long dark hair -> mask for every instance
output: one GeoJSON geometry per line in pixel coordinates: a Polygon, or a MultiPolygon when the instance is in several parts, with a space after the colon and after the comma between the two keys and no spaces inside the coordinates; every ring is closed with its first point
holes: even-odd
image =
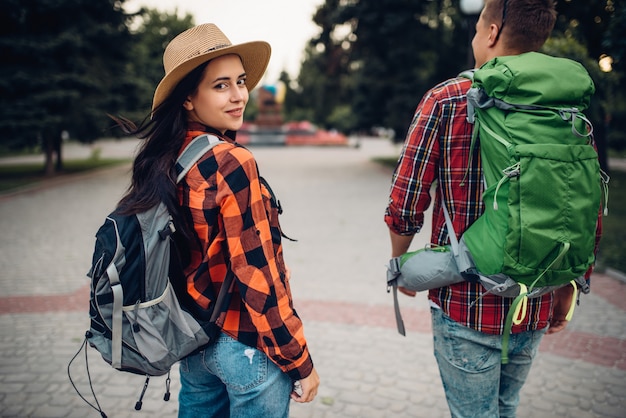
{"type": "Polygon", "coordinates": [[[174,219],[182,219],[177,195],[176,176],[174,168],[176,159],[186,137],[187,125],[187,114],[183,106],[188,97],[196,92],[208,62],[197,67],[178,83],[172,92],[158,107],[137,126],[127,119],[120,117],[112,117],[125,133],[145,140],[140,149],[133,163],[132,180],[127,191],[118,204],[117,212],[128,215],[138,213],[147,210],[160,202],[164,202],[174,219]]]}

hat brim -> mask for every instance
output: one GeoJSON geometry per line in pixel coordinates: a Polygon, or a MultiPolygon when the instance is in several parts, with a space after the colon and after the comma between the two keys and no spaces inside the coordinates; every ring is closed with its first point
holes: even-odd
{"type": "Polygon", "coordinates": [[[197,67],[202,64],[213,59],[226,55],[235,54],[241,58],[244,69],[246,73],[246,85],[249,91],[253,90],[261,80],[267,68],[271,54],[271,47],[267,42],[261,41],[253,41],[213,50],[188,60],[173,69],[167,74],[163,78],[157,86],[153,99],[152,112],[163,102],[181,80],[197,67]]]}

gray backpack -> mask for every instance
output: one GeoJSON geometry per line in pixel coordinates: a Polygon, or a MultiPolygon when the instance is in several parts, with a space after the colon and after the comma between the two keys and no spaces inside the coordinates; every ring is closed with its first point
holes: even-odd
{"type": "MultiPolygon", "coordinates": [[[[150,376],[166,375],[175,363],[196,350],[211,343],[219,332],[217,318],[224,305],[232,283],[232,274],[228,274],[216,300],[203,315],[191,314],[190,304],[181,303],[184,297],[184,285],[171,280],[174,276],[182,278],[182,269],[178,260],[174,237],[175,232],[174,221],[163,202],[147,211],[133,215],[121,215],[114,212],[109,215],[96,234],[96,241],[91,268],[88,275],[91,279],[90,308],[89,312],[91,323],[79,352],[88,344],[97,350],[106,362],[118,370],[147,376],[146,383],[135,409],[141,409],[141,401],[150,376]]],[[[222,140],[214,136],[202,135],[193,139],[176,162],[177,182],[182,180],[194,163],[222,140]]],[[[87,403],[100,412],[100,408],[92,405],[84,398],[87,403]]],[[[169,396],[169,389],[166,393],[166,401],[169,396]]]]}

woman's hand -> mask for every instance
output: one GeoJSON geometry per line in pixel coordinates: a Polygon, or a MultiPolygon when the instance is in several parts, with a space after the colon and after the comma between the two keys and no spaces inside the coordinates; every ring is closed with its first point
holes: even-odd
{"type": "Polygon", "coordinates": [[[318,388],[320,383],[320,379],[314,367],[310,375],[303,379],[294,383],[294,388],[291,394],[291,399],[296,402],[303,403],[311,402],[317,394],[318,388]]]}

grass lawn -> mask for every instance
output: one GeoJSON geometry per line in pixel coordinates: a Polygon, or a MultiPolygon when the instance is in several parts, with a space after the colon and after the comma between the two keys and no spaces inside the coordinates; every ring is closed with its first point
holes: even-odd
{"type": "MultiPolygon", "coordinates": [[[[6,192],[51,178],[44,175],[43,163],[32,163],[30,164],[0,165],[0,194],[6,192]]],[[[87,159],[63,161],[63,169],[61,173],[57,173],[52,177],[58,177],[78,173],[85,172],[96,169],[121,164],[131,160],[125,159],[116,159],[96,158],[92,157],[87,159]]]]}
{"type": "Polygon", "coordinates": [[[626,259],[625,255],[626,243],[626,172],[620,171],[612,171],[609,186],[609,191],[608,216],[603,217],[603,233],[600,245],[600,251],[598,263],[598,270],[609,267],[618,270],[622,272],[626,272],[626,259]]]}
{"type": "MultiPolygon", "coordinates": [[[[612,171],[609,186],[609,211],[608,216],[603,217],[603,233],[600,245],[600,250],[596,270],[600,272],[607,268],[611,268],[626,273],[626,172],[620,171],[612,171]]],[[[398,159],[392,158],[379,158],[374,160],[380,164],[394,168],[398,159]]]]}

